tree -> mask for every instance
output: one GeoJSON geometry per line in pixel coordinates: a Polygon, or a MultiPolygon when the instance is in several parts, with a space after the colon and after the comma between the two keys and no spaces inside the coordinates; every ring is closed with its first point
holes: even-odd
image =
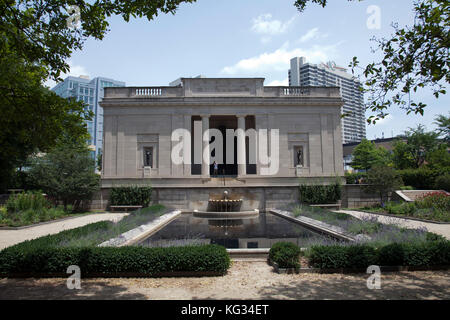
{"type": "Polygon", "coordinates": [[[392,167],[376,165],[372,169],[368,171],[366,179],[368,185],[364,188],[368,192],[372,192],[378,194],[380,197],[381,205],[383,205],[385,200],[387,201],[390,193],[396,190],[404,184],[400,176],[392,167]]]}
{"type": "Polygon", "coordinates": [[[390,162],[390,154],[385,148],[381,147],[377,148],[375,143],[371,142],[366,139],[363,139],[360,144],[357,145],[353,151],[352,168],[360,170],[369,170],[373,165],[379,164],[388,165],[390,162]]]}
{"type": "Polygon", "coordinates": [[[435,123],[438,127],[437,133],[438,132],[440,136],[443,136],[444,141],[448,144],[450,144],[450,116],[440,115],[438,115],[435,119],[435,123]]]}
{"type": "Polygon", "coordinates": [[[98,190],[100,178],[98,174],[95,174],[95,163],[85,142],[81,144],[72,140],[66,136],[58,142],[57,146],[43,156],[36,156],[32,159],[29,171],[29,175],[32,182],[52,198],[63,202],[65,209],[68,204],[74,204],[76,208],[82,200],[90,200],[94,192],[98,190]]]}
{"type": "Polygon", "coordinates": [[[38,151],[46,152],[56,145],[58,138],[65,127],[74,136],[84,136],[86,129],[83,121],[92,115],[83,109],[83,103],[60,98],[42,85],[48,79],[60,80],[59,76],[69,70],[68,59],[75,50],[81,50],[85,41],[89,38],[102,40],[108,30],[107,18],[113,15],[121,15],[125,21],[129,21],[130,17],[146,17],[151,20],[160,13],[174,13],[182,2],[192,3],[196,0],[168,0],[152,1],[106,0],[0,0],[0,146],[0,189],[5,188],[9,183],[16,167],[20,166],[28,156],[38,151]],[[80,27],[74,27],[79,18],[80,27]]]}
{"type": "Polygon", "coordinates": [[[9,185],[15,169],[23,165],[29,155],[38,151],[45,152],[55,145],[57,139],[64,131],[74,137],[83,137],[88,133],[83,120],[90,118],[91,113],[85,110],[82,103],[60,97],[41,85],[42,78],[46,75],[43,68],[26,62],[24,59],[16,57],[12,52],[4,48],[0,48],[0,146],[0,190],[9,185]]]}
{"type": "MultiPolygon", "coordinates": [[[[369,93],[367,108],[377,114],[369,116],[367,123],[374,123],[378,120],[387,116],[389,107],[396,105],[405,110],[407,114],[412,112],[423,115],[426,105],[421,102],[415,102],[410,95],[425,87],[430,88],[437,99],[442,94],[446,94],[445,83],[450,83],[449,60],[450,34],[448,30],[450,3],[446,0],[417,0],[414,4],[415,17],[412,25],[400,28],[397,24],[393,24],[394,32],[390,39],[374,39],[378,45],[378,49],[383,54],[382,61],[370,63],[361,70],[365,78],[363,91],[369,93]]],[[[300,12],[304,11],[308,2],[319,4],[324,8],[328,0],[296,0],[295,5],[300,12]]],[[[355,56],[349,66],[354,70],[359,67],[359,60],[355,56]]]]}
{"type": "Polygon", "coordinates": [[[99,0],[90,1],[84,0],[0,0],[0,47],[7,46],[26,61],[36,63],[43,67],[52,78],[57,79],[61,73],[69,70],[67,60],[75,50],[81,50],[85,41],[90,37],[101,41],[108,30],[109,23],[106,19],[114,15],[121,15],[124,20],[128,22],[131,17],[145,17],[150,21],[161,12],[174,14],[179,5],[184,2],[189,3],[195,2],[195,0],[161,0],[157,1],[99,0]]]}

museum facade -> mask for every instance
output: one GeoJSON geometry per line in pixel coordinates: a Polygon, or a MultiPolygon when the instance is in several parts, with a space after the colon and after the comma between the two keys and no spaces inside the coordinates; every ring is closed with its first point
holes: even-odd
{"type": "Polygon", "coordinates": [[[266,207],[267,194],[290,194],[299,184],[300,179],[317,183],[326,183],[343,174],[341,126],[341,109],[343,101],[338,87],[286,87],[264,86],[264,78],[182,78],[180,86],[156,87],[106,87],[103,101],[104,119],[102,170],[102,188],[107,189],[114,186],[152,184],[158,201],[179,206],[200,207],[205,199],[225,188],[246,195],[258,203],[247,203],[248,206],[266,207]]]}

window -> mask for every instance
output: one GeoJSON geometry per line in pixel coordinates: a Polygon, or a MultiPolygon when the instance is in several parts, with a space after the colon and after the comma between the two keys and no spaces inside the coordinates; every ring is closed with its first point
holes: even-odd
{"type": "Polygon", "coordinates": [[[144,149],[144,154],[143,152],[144,158],[143,160],[145,168],[146,167],[153,167],[153,147],[147,147],[145,148],[144,149]]]}

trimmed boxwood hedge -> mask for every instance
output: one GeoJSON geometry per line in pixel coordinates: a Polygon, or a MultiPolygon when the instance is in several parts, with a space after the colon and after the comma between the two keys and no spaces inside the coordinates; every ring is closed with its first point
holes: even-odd
{"type": "Polygon", "coordinates": [[[336,269],[340,268],[357,269],[367,268],[369,265],[392,266],[450,266],[450,241],[426,241],[428,242],[406,243],[393,243],[377,249],[369,245],[333,246],[315,246],[311,247],[308,253],[309,261],[310,265],[315,268],[326,269],[336,269]]]}
{"type": "Polygon", "coordinates": [[[293,268],[297,269],[300,268],[299,257],[301,253],[300,248],[296,244],[288,242],[278,242],[273,244],[269,252],[269,259],[273,262],[277,263],[280,268],[293,268]]]}
{"type": "Polygon", "coordinates": [[[200,245],[194,246],[156,248],[140,247],[86,247],[82,248],[66,247],[29,247],[25,249],[16,246],[7,248],[0,252],[0,276],[6,277],[18,275],[37,276],[60,276],[66,273],[67,268],[71,265],[76,265],[80,267],[82,277],[97,276],[118,276],[122,275],[147,276],[169,275],[178,272],[200,272],[220,274],[225,274],[230,265],[230,258],[224,247],[217,245],[200,245]]]}

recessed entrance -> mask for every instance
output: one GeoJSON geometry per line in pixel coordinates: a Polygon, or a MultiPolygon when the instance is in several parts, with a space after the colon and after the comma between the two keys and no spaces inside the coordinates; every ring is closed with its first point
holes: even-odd
{"type": "MultiPolygon", "coordinates": [[[[211,177],[218,176],[225,176],[234,177],[238,175],[237,152],[237,136],[227,137],[226,132],[227,129],[231,129],[236,130],[238,126],[237,116],[233,115],[215,115],[209,117],[209,129],[217,129],[221,132],[223,139],[223,163],[218,163],[217,175],[214,170],[214,166],[211,160],[209,173],[211,177]],[[229,152],[233,154],[232,161],[227,160],[227,154],[230,158],[229,152]],[[233,139],[233,143],[229,143],[228,139],[233,139]],[[228,149],[231,145],[233,149],[229,150],[228,149]]],[[[191,171],[192,175],[201,175],[201,164],[194,164],[194,134],[191,134],[191,141],[192,150],[191,154],[192,160],[191,171]]],[[[246,174],[256,174],[256,164],[249,164],[249,138],[246,136],[246,174]]],[[[254,116],[247,116],[245,122],[246,130],[251,129],[249,128],[255,129],[255,120],[254,116]]],[[[194,128],[194,122],[197,121],[201,122],[201,116],[192,116],[191,128],[194,128]]],[[[211,149],[211,156],[215,158],[215,150],[211,149]]],[[[210,143],[213,143],[215,138],[211,137],[210,143]]]]}

